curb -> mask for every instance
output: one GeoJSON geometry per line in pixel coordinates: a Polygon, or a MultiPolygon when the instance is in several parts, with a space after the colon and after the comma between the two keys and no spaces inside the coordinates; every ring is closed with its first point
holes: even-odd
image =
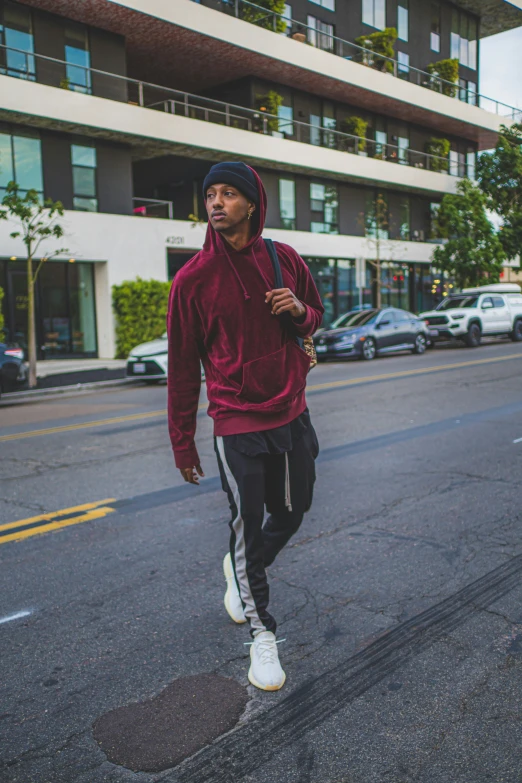
{"type": "Polygon", "coordinates": [[[129,385],[135,385],[136,383],[143,382],[141,378],[123,378],[111,380],[86,382],[65,386],[52,387],[45,389],[37,389],[29,391],[13,392],[2,394],[0,401],[0,409],[3,403],[7,403],[11,404],[37,402],[47,398],[62,395],[74,395],[92,390],[129,385]]]}

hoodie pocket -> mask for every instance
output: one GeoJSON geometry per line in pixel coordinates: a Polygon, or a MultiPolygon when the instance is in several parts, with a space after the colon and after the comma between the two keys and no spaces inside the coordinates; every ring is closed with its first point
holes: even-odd
{"type": "Polygon", "coordinates": [[[243,366],[243,383],[237,396],[248,402],[257,404],[268,403],[270,408],[289,401],[302,391],[306,384],[306,379],[310,366],[310,360],[308,356],[294,341],[287,343],[278,351],[247,363],[243,366]]]}

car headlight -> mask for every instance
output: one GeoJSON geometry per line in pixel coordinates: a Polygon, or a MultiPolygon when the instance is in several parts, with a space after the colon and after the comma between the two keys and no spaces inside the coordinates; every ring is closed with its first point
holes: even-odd
{"type": "Polygon", "coordinates": [[[340,345],[353,345],[357,339],[357,335],[346,335],[338,340],[337,344],[340,345]]]}
{"type": "Polygon", "coordinates": [[[460,320],[464,318],[465,317],[462,313],[461,315],[453,315],[451,316],[453,320],[460,320]]]}

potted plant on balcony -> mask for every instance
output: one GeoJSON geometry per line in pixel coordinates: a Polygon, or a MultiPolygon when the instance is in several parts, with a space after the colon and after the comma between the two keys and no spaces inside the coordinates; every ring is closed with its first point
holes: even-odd
{"type": "Polygon", "coordinates": [[[361,62],[382,72],[393,73],[394,46],[398,36],[396,28],[385,28],[384,30],[361,36],[355,39],[355,43],[366,51],[362,53],[363,57],[361,62]]]}
{"type": "MultiPolygon", "coordinates": [[[[279,128],[278,111],[279,107],[283,104],[283,98],[276,90],[270,90],[264,94],[256,94],[255,99],[256,108],[261,114],[273,115],[266,117],[266,128],[270,133],[278,132],[279,128]]],[[[265,123],[261,116],[258,129],[257,127],[258,132],[263,132],[265,128],[265,123]]]]}
{"type": "Polygon", "coordinates": [[[451,58],[432,63],[427,66],[427,70],[431,77],[430,81],[425,85],[430,88],[450,97],[456,97],[459,74],[459,59],[451,58]]]}
{"type": "Polygon", "coordinates": [[[256,0],[255,5],[242,7],[240,13],[241,18],[244,20],[279,33],[285,33],[287,26],[286,20],[282,17],[285,11],[285,0],[256,0]],[[265,9],[270,12],[268,14],[260,9],[265,9]]]}
{"type": "Polygon", "coordinates": [[[426,144],[426,153],[434,157],[430,158],[428,165],[430,170],[438,172],[447,172],[449,165],[449,154],[451,146],[449,139],[432,137],[426,144]]]}
{"type": "MultiPolygon", "coordinates": [[[[344,119],[341,124],[341,128],[343,132],[356,137],[353,141],[353,151],[363,156],[367,156],[366,148],[367,144],[366,134],[369,122],[358,116],[351,116],[344,119]]],[[[349,144],[351,145],[352,140],[349,140],[349,144]]]]}

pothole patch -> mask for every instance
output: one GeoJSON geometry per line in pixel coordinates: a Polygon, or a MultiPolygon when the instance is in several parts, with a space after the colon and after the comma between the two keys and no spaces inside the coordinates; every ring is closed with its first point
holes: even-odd
{"type": "Polygon", "coordinates": [[[135,772],[159,772],[175,766],[235,726],[249,701],[246,689],[234,680],[211,674],[202,674],[178,679],[153,698],[115,709],[98,718],[93,725],[94,737],[110,762],[127,768],[135,772]]]}

